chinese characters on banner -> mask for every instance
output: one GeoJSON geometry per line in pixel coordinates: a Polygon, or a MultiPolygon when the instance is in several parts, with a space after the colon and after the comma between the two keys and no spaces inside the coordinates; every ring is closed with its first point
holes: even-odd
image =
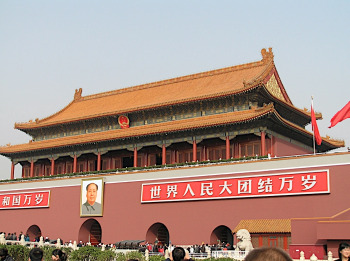
{"type": "Polygon", "coordinates": [[[0,209],[9,209],[26,208],[30,208],[49,207],[50,193],[50,191],[40,191],[38,192],[32,192],[4,194],[0,194],[0,209]]]}
{"type": "Polygon", "coordinates": [[[329,193],[329,179],[328,170],[323,171],[296,173],[290,173],[253,176],[244,176],[228,178],[222,178],[202,180],[195,180],[164,183],[142,184],[141,202],[158,202],[171,201],[194,200],[202,200],[226,198],[260,197],[275,196],[281,196],[311,194],[329,193]]]}

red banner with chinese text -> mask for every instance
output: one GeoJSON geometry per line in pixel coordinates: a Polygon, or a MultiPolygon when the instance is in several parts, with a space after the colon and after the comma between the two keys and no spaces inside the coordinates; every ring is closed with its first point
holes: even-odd
{"type": "Polygon", "coordinates": [[[36,191],[34,192],[14,193],[4,194],[0,194],[0,209],[7,209],[28,208],[34,208],[49,207],[50,195],[50,191],[36,191]]]}
{"type": "Polygon", "coordinates": [[[244,176],[228,178],[224,178],[184,181],[164,183],[142,184],[141,201],[142,203],[151,202],[178,201],[189,200],[198,200],[221,199],[233,198],[256,197],[280,196],[329,193],[329,179],[328,170],[323,171],[292,173],[277,174],[253,176],[244,176]]]}

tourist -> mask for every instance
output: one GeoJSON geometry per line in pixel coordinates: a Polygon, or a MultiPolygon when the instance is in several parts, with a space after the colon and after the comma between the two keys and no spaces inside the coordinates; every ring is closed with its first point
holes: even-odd
{"type": "Polygon", "coordinates": [[[183,261],[185,258],[186,254],[185,250],[181,247],[176,247],[172,252],[172,260],[175,261],[183,261]]]}
{"type": "Polygon", "coordinates": [[[248,255],[245,257],[244,261],[267,261],[265,260],[274,261],[292,261],[292,258],[283,250],[279,248],[263,247],[259,248],[257,248],[250,251],[248,255]]]}
{"type": "Polygon", "coordinates": [[[9,254],[8,256],[8,252],[7,248],[0,248],[0,260],[3,261],[13,261],[13,259],[9,254]]]}
{"type": "Polygon", "coordinates": [[[350,256],[350,245],[348,244],[349,243],[343,242],[339,244],[338,251],[338,255],[339,259],[334,260],[336,261],[348,261],[350,256]]]}
{"type": "Polygon", "coordinates": [[[52,252],[52,260],[61,261],[66,261],[67,259],[67,254],[61,250],[59,249],[54,249],[52,252]]]}
{"type": "Polygon", "coordinates": [[[29,261],[42,261],[43,259],[44,254],[42,249],[36,247],[36,248],[31,249],[29,253],[29,261]]]}

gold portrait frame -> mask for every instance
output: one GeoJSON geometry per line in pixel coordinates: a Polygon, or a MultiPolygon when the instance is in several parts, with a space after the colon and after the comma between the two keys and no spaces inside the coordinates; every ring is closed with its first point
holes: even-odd
{"type": "Polygon", "coordinates": [[[88,179],[82,179],[81,182],[80,204],[80,216],[82,217],[99,216],[103,216],[103,212],[104,190],[104,179],[102,178],[92,178],[88,179]],[[87,190],[91,184],[95,184],[96,186],[96,197],[93,205],[91,205],[88,201],[87,194],[87,190]]]}

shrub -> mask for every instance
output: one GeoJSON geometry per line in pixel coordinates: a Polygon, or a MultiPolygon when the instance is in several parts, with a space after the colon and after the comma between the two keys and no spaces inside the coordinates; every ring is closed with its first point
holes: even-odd
{"type": "Polygon", "coordinates": [[[125,254],[123,253],[117,253],[115,261],[126,261],[132,259],[136,259],[140,261],[144,261],[146,260],[144,255],[140,252],[136,251],[130,251],[125,254]]]}
{"type": "Polygon", "coordinates": [[[29,258],[29,254],[30,250],[28,247],[20,245],[8,245],[7,247],[9,255],[15,260],[13,261],[19,261],[28,260],[29,258]]]}
{"type": "Polygon", "coordinates": [[[110,250],[101,251],[101,249],[96,247],[90,246],[84,246],[86,247],[82,247],[77,250],[71,252],[69,258],[70,261],[107,261],[114,260],[115,256],[114,252],[110,250]]]}
{"type": "Polygon", "coordinates": [[[127,252],[126,255],[126,260],[132,259],[136,259],[140,261],[145,261],[145,257],[141,252],[135,251],[129,251],[131,252],[127,252]]]}
{"type": "Polygon", "coordinates": [[[116,259],[114,260],[119,261],[125,261],[126,259],[126,257],[124,253],[120,252],[116,254],[116,259]]]}
{"type": "Polygon", "coordinates": [[[161,255],[154,255],[149,257],[149,261],[164,261],[165,259],[165,257],[161,255]]]}
{"type": "Polygon", "coordinates": [[[230,258],[226,257],[218,258],[212,258],[214,257],[210,258],[202,259],[199,261],[235,261],[235,259],[230,258]]]}

